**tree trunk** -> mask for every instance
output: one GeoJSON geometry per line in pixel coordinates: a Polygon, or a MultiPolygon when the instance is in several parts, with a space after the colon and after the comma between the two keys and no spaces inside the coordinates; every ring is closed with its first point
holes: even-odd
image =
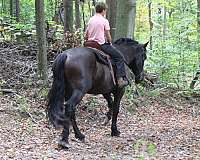
{"type": "Polygon", "coordinates": [[[93,14],[91,7],[90,1],[88,1],[88,6],[90,18],[93,14]]]}
{"type": "Polygon", "coordinates": [[[167,25],[167,14],[166,16],[167,11],[166,6],[164,6],[164,10],[163,21],[163,38],[164,42],[166,39],[167,25]]]}
{"type": "Polygon", "coordinates": [[[13,0],[10,0],[10,15],[12,18],[13,14],[13,0]]]}
{"type": "Polygon", "coordinates": [[[54,13],[54,4],[53,0],[49,0],[48,4],[50,9],[50,13],[49,14],[53,17],[50,19],[53,19],[54,13]]]}
{"type": "Polygon", "coordinates": [[[59,15],[59,6],[60,6],[58,2],[58,0],[55,0],[55,8],[54,9],[55,13],[54,11],[53,21],[54,21],[59,24],[59,19],[58,21],[59,15]]]}
{"type": "Polygon", "coordinates": [[[116,0],[106,0],[106,2],[108,6],[108,8],[107,17],[110,23],[111,31],[111,35],[114,39],[116,27],[116,16],[117,4],[116,0]]]}
{"type": "Polygon", "coordinates": [[[20,18],[20,4],[19,0],[16,0],[16,12],[15,13],[16,21],[19,22],[20,18]]]}
{"type": "Polygon", "coordinates": [[[76,25],[76,29],[80,29],[81,28],[81,24],[80,11],[80,6],[79,8],[80,4],[80,0],[75,0],[75,15],[76,25]]]}
{"type": "MultiPolygon", "coordinates": [[[[199,34],[197,35],[198,37],[197,37],[198,42],[200,41],[200,0],[197,0],[197,33],[199,34]]],[[[199,44],[199,43],[198,43],[199,44]]],[[[200,51],[200,50],[199,51],[200,51]]]]}
{"type": "Polygon", "coordinates": [[[86,23],[85,16],[84,3],[83,1],[81,4],[82,15],[83,23],[83,30],[85,33],[86,27],[86,23]]]}
{"type": "Polygon", "coordinates": [[[152,2],[153,1],[149,0],[148,4],[149,18],[150,34],[150,42],[149,40],[150,44],[150,48],[152,51],[153,46],[152,33],[153,28],[152,15],[152,7],[151,9],[152,2]]]}
{"type": "Polygon", "coordinates": [[[68,32],[66,31],[72,32],[73,30],[73,0],[63,0],[64,6],[64,32],[68,32]]]}
{"type": "Polygon", "coordinates": [[[127,1],[121,0],[117,0],[117,6],[116,23],[116,28],[114,40],[124,37],[133,38],[134,36],[135,21],[136,13],[136,0],[125,0],[127,1]]]}
{"type": "MultiPolygon", "coordinates": [[[[197,44],[198,44],[200,44],[200,0],[197,0],[197,44]]],[[[199,67],[194,78],[191,83],[190,86],[191,89],[194,89],[195,84],[198,79],[199,79],[200,75],[200,64],[199,67]]],[[[200,46],[198,45],[197,45],[198,49],[198,55],[200,55],[200,46]]]]}
{"type": "Polygon", "coordinates": [[[0,1],[2,2],[1,13],[5,13],[6,9],[5,0],[0,1]]]}
{"type": "Polygon", "coordinates": [[[46,42],[45,25],[44,2],[44,0],[35,0],[36,22],[37,41],[38,49],[38,57],[37,55],[38,61],[38,67],[39,75],[40,75],[42,79],[46,80],[47,78],[47,55],[46,42]]]}

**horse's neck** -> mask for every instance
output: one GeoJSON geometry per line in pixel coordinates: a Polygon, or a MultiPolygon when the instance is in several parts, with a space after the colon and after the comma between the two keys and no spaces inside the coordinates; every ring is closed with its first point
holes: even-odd
{"type": "Polygon", "coordinates": [[[129,55],[127,51],[126,53],[126,48],[122,46],[118,45],[115,45],[115,47],[119,50],[120,50],[121,53],[124,58],[129,65],[131,61],[130,55],[129,55]]]}

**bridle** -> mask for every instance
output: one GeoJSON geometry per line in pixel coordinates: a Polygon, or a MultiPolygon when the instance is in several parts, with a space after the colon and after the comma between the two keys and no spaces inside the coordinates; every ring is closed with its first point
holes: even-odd
{"type": "Polygon", "coordinates": [[[137,75],[135,75],[135,78],[141,77],[141,76],[143,73],[143,71],[142,71],[137,75]]]}

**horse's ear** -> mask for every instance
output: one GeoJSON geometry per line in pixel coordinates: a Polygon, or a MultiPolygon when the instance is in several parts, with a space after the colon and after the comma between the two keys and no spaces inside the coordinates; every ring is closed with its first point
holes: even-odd
{"type": "Polygon", "coordinates": [[[146,48],[149,42],[149,41],[142,46],[145,48],[146,48]]]}

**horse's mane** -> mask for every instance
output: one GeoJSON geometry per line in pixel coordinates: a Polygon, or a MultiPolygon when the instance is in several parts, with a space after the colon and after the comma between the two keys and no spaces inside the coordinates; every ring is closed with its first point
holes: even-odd
{"type": "Polygon", "coordinates": [[[122,44],[131,45],[135,45],[139,44],[139,42],[130,38],[121,38],[117,40],[113,43],[118,45],[122,44]]]}

